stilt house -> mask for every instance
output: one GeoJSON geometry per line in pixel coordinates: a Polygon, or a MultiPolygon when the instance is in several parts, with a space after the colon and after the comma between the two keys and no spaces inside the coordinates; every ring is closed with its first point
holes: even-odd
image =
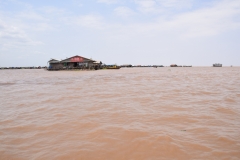
{"type": "Polygon", "coordinates": [[[76,56],[71,57],[60,61],[55,59],[50,59],[52,60],[48,61],[49,65],[49,69],[52,70],[56,70],[73,69],[95,69],[100,67],[98,63],[96,64],[94,60],[90,59],[80,56],[76,55],[76,56]]]}

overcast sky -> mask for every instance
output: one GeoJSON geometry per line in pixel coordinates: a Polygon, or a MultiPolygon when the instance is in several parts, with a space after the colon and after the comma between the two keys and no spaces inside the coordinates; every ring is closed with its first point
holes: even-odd
{"type": "Polygon", "coordinates": [[[232,65],[236,65],[240,66],[240,0],[84,0],[38,0],[0,0],[0,67],[19,66],[33,66],[46,65],[51,58],[62,59],[76,55],[101,61],[107,64],[115,64],[169,65],[173,63],[181,65],[209,66],[215,63],[221,63],[226,66],[232,65]]]}

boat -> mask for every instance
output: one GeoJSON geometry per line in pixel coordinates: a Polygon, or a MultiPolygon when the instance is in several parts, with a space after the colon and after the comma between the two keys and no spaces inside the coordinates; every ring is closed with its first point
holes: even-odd
{"type": "Polygon", "coordinates": [[[120,69],[122,67],[115,65],[110,65],[106,66],[106,69],[120,69]]]}
{"type": "Polygon", "coordinates": [[[212,67],[222,67],[222,64],[218,63],[216,63],[212,65],[214,66],[212,67]]]}

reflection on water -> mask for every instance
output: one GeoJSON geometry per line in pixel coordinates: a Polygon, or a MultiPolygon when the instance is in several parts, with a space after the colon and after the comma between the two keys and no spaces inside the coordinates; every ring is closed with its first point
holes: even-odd
{"type": "Polygon", "coordinates": [[[42,70],[0,70],[0,159],[120,159],[183,159],[240,159],[240,68],[199,68],[132,68],[116,70],[86,71],[66,71],[50,72],[42,70]]]}

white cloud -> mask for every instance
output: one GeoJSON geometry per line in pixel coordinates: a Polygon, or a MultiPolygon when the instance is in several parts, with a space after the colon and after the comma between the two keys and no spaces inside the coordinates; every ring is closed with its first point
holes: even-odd
{"type": "MultiPolygon", "coordinates": [[[[184,38],[201,37],[217,35],[223,33],[221,32],[229,31],[233,29],[240,29],[240,23],[239,18],[237,21],[237,17],[240,17],[240,1],[236,0],[230,1],[224,1],[216,3],[211,7],[200,9],[179,14],[172,15],[171,17],[166,19],[160,15],[158,19],[153,20],[146,22],[140,22],[136,23],[125,24],[118,28],[124,28],[123,30],[132,34],[139,34],[143,35],[144,34],[147,36],[156,35],[160,33],[165,33],[174,34],[177,36],[184,38]]],[[[150,8],[154,5],[147,4],[149,5],[145,5],[146,8],[150,8]]],[[[128,33],[124,34],[129,35],[128,33]]],[[[154,11],[154,9],[151,10],[154,11]]]]}
{"type": "Polygon", "coordinates": [[[30,3],[26,3],[22,1],[16,0],[6,0],[6,4],[10,5],[13,4],[19,7],[20,6],[25,8],[32,9],[33,7],[30,3]]]}
{"type": "Polygon", "coordinates": [[[27,11],[19,13],[18,13],[16,17],[22,19],[22,20],[26,20],[41,21],[49,21],[49,19],[45,18],[41,15],[36,13],[37,12],[29,11],[25,12],[27,11]]]}
{"type": "Polygon", "coordinates": [[[136,14],[134,11],[127,7],[121,6],[123,7],[118,7],[114,9],[115,14],[122,17],[126,17],[131,16],[136,14]]]}
{"type": "Polygon", "coordinates": [[[102,3],[111,4],[118,3],[120,1],[118,0],[97,0],[98,3],[102,3]]]}
{"type": "Polygon", "coordinates": [[[172,9],[176,11],[182,9],[191,8],[192,6],[193,0],[134,0],[135,4],[138,6],[138,10],[143,13],[153,13],[157,14],[158,13],[162,13],[164,10],[165,12],[168,11],[170,9],[172,9]]]}
{"type": "Polygon", "coordinates": [[[191,8],[192,6],[193,0],[156,0],[159,5],[165,8],[171,8],[178,9],[187,8],[191,8]]]}
{"type": "Polygon", "coordinates": [[[141,12],[148,13],[155,12],[159,12],[158,7],[157,9],[157,4],[155,0],[135,0],[135,2],[138,6],[138,8],[141,12]]]}
{"type": "Polygon", "coordinates": [[[36,12],[32,11],[25,11],[20,13],[16,15],[10,15],[12,16],[8,18],[10,19],[12,24],[15,24],[19,26],[17,27],[21,27],[21,29],[28,31],[47,31],[54,30],[54,28],[51,24],[51,21],[52,17],[48,16],[43,15],[45,14],[40,14],[36,12]]]}
{"type": "Polygon", "coordinates": [[[192,12],[183,14],[175,17],[173,21],[168,23],[171,27],[176,29],[179,28],[183,30],[184,34],[184,35],[192,37],[197,36],[204,36],[215,35],[225,31],[240,27],[240,22],[235,21],[234,18],[236,16],[240,16],[240,1],[232,0],[234,1],[224,1],[221,3],[219,3],[214,6],[210,8],[202,9],[192,12]]]}
{"type": "MultiPolygon", "coordinates": [[[[224,37],[224,33],[240,33],[240,0],[224,0],[211,2],[208,6],[202,6],[197,9],[188,9],[192,7],[192,0],[181,0],[132,0],[131,2],[121,1],[121,6],[111,5],[105,6],[103,11],[103,5],[96,5],[93,11],[87,7],[90,5],[84,3],[84,7],[78,8],[74,5],[75,9],[69,8],[64,9],[52,7],[31,8],[23,9],[19,12],[17,11],[13,14],[9,12],[0,11],[0,50],[10,50],[0,53],[1,54],[6,54],[10,53],[15,54],[14,48],[20,48],[22,52],[28,55],[37,55],[45,53],[47,58],[50,54],[53,57],[66,54],[71,49],[71,54],[88,53],[93,54],[96,52],[102,57],[106,57],[117,56],[112,59],[117,59],[122,53],[135,59],[137,54],[143,58],[147,53],[156,55],[162,52],[169,53],[177,57],[178,48],[184,48],[185,51],[193,51],[188,49],[188,43],[192,43],[196,46],[202,46],[193,41],[199,39],[204,41],[209,39],[213,40],[221,36],[224,37]],[[43,47],[37,45],[44,44],[39,41],[46,43],[43,47]]],[[[97,2],[109,4],[117,3],[117,1],[102,1],[97,2]]]]}
{"type": "MultiPolygon", "coordinates": [[[[9,17],[5,15],[5,16],[0,15],[0,49],[2,50],[6,50],[16,48],[24,48],[24,46],[29,45],[27,46],[31,45],[32,46],[42,44],[42,42],[38,41],[32,39],[29,34],[25,31],[27,25],[16,17],[9,17]]],[[[28,27],[29,29],[29,26],[28,27]]]]}
{"type": "Polygon", "coordinates": [[[67,23],[71,25],[76,25],[85,27],[93,29],[102,29],[104,24],[103,22],[103,18],[101,16],[97,15],[96,15],[88,14],[90,15],[76,16],[78,17],[67,18],[67,23]]]}
{"type": "Polygon", "coordinates": [[[83,3],[82,3],[78,0],[73,0],[73,4],[76,6],[80,7],[84,6],[83,3]]]}
{"type": "MultiPolygon", "coordinates": [[[[166,33],[177,36],[182,38],[203,37],[217,35],[229,30],[236,29],[240,27],[240,22],[235,20],[234,17],[240,17],[240,1],[236,0],[232,0],[230,1],[224,1],[216,3],[211,7],[200,9],[179,14],[174,14],[166,18],[159,14],[158,18],[152,19],[146,22],[144,21],[131,21],[127,23],[122,24],[121,21],[115,22],[114,23],[109,21],[105,18],[99,15],[95,15],[91,14],[68,18],[65,22],[75,27],[75,25],[91,29],[95,29],[104,31],[110,35],[108,36],[118,37],[143,35],[146,36],[156,36],[163,33],[166,34],[166,33]]],[[[128,7],[119,7],[114,9],[114,13],[119,16],[126,17],[132,15],[141,16],[141,14],[137,14],[128,7]]],[[[148,1],[148,3],[142,3],[146,10],[144,11],[154,11],[154,6],[152,1],[148,1]]],[[[171,6],[176,1],[171,1],[171,6]]]]}
{"type": "Polygon", "coordinates": [[[19,41],[25,41],[27,38],[26,34],[23,32],[25,31],[23,31],[16,26],[10,25],[5,22],[1,21],[0,22],[0,38],[3,39],[17,39],[19,41]]]}
{"type": "MultiPolygon", "coordinates": [[[[43,7],[40,9],[39,10],[48,15],[50,14],[51,15],[62,15],[66,13],[66,10],[61,8],[57,8],[52,6],[46,6],[44,7],[43,7]]],[[[79,3],[78,5],[80,5],[79,3]]]]}

